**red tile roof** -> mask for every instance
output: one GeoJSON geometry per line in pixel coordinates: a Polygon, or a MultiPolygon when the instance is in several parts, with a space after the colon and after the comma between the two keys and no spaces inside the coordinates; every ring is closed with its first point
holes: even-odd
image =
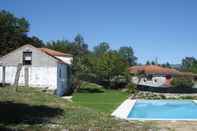
{"type": "Polygon", "coordinates": [[[67,54],[57,51],[51,49],[45,48],[39,48],[41,51],[51,56],[68,56],[70,54],[67,54]]]}
{"type": "Polygon", "coordinates": [[[144,66],[134,66],[129,68],[129,72],[132,73],[139,73],[154,74],[177,74],[180,72],[175,69],[167,68],[166,68],[156,65],[146,65],[144,66]]]}

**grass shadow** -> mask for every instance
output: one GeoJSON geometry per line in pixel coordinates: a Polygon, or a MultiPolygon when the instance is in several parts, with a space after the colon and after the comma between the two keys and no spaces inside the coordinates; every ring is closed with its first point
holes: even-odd
{"type": "Polygon", "coordinates": [[[30,125],[46,123],[50,122],[50,119],[62,114],[63,114],[63,110],[59,108],[54,108],[42,105],[38,105],[38,106],[20,103],[16,103],[9,101],[5,101],[7,102],[0,102],[0,124],[3,125],[9,125],[26,124],[30,124],[30,125]]]}
{"type": "Polygon", "coordinates": [[[91,88],[87,88],[85,89],[78,89],[78,91],[76,92],[83,93],[104,93],[104,90],[97,89],[91,88]]]}

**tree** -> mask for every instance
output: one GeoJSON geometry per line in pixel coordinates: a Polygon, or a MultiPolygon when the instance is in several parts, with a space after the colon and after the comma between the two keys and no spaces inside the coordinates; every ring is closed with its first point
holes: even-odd
{"type": "Polygon", "coordinates": [[[150,65],[151,64],[149,60],[148,62],[147,60],[146,65],[150,65]]]}
{"type": "Polygon", "coordinates": [[[28,38],[27,33],[29,30],[29,22],[24,18],[19,18],[14,16],[14,15],[7,11],[3,10],[1,10],[0,13],[0,56],[3,55],[4,55],[13,50],[25,44],[31,44],[38,47],[45,45],[36,37],[29,37],[28,38]]]}
{"type": "Polygon", "coordinates": [[[156,65],[156,62],[152,61],[151,64],[152,65],[156,65]]]}
{"type": "Polygon", "coordinates": [[[167,63],[161,65],[162,67],[171,68],[171,66],[169,62],[165,62],[167,63]]]}
{"type": "Polygon", "coordinates": [[[95,56],[99,56],[109,51],[110,47],[108,43],[106,42],[101,42],[100,44],[94,47],[94,53],[97,55],[95,56]]]}
{"type": "Polygon", "coordinates": [[[182,61],[182,69],[185,70],[189,70],[187,69],[191,68],[191,66],[195,63],[196,59],[193,57],[185,57],[182,61]]]}
{"type": "Polygon", "coordinates": [[[104,54],[97,58],[95,62],[96,62],[94,68],[95,66],[94,71],[96,72],[93,72],[97,75],[97,79],[103,82],[105,82],[109,84],[110,85],[113,79],[118,76],[125,75],[125,72],[127,72],[128,66],[127,61],[126,63],[117,52],[111,51],[109,52],[104,54]]]}
{"type": "Polygon", "coordinates": [[[87,52],[88,54],[88,46],[89,45],[85,44],[83,37],[79,34],[74,38],[74,41],[62,40],[53,41],[47,42],[46,47],[51,49],[66,53],[70,53],[71,54],[75,57],[85,55],[87,52]]]}
{"type": "Polygon", "coordinates": [[[47,42],[46,47],[51,49],[66,53],[71,53],[72,55],[72,51],[74,50],[71,50],[75,48],[72,48],[72,43],[70,41],[66,40],[56,40],[58,41],[53,41],[47,42]]]}
{"type": "Polygon", "coordinates": [[[88,52],[88,46],[85,42],[84,39],[81,34],[77,34],[75,38],[74,39],[73,46],[71,47],[75,48],[72,50],[76,51],[74,53],[74,55],[82,55],[88,52]]]}
{"type": "Polygon", "coordinates": [[[130,66],[136,65],[137,58],[138,57],[134,56],[134,53],[132,47],[120,47],[119,52],[120,56],[127,61],[130,66]]]}
{"type": "Polygon", "coordinates": [[[182,64],[181,67],[183,71],[187,71],[195,73],[197,73],[197,59],[196,59],[193,57],[187,57],[182,60],[182,64]]]}

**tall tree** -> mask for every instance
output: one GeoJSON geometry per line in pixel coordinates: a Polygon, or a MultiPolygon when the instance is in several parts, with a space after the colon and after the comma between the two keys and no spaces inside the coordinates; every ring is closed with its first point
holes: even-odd
{"type": "Polygon", "coordinates": [[[72,55],[72,49],[75,49],[73,48],[72,47],[72,43],[70,41],[66,40],[56,40],[58,41],[53,41],[47,42],[46,47],[51,49],[66,53],[71,53],[72,55]]]}
{"type": "Polygon", "coordinates": [[[124,75],[124,74],[126,71],[127,73],[128,65],[125,61],[125,60],[121,58],[121,57],[118,53],[114,51],[110,51],[110,52],[103,54],[95,60],[95,68],[94,70],[98,80],[103,81],[110,83],[111,83],[111,82],[114,77],[124,75]]]}
{"type": "Polygon", "coordinates": [[[150,65],[151,64],[149,60],[148,62],[147,60],[146,65],[150,65]]]}
{"type": "Polygon", "coordinates": [[[182,70],[191,72],[196,73],[197,73],[197,59],[193,57],[187,57],[183,59],[182,62],[182,67],[181,65],[182,70]]]}
{"type": "Polygon", "coordinates": [[[74,39],[74,43],[73,41],[74,46],[71,46],[76,49],[72,49],[76,52],[73,52],[77,55],[82,55],[88,52],[88,46],[85,42],[84,39],[81,34],[77,34],[75,38],[74,39]]]}
{"type": "Polygon", "coordinates": [[[136,65],[137,58],[134,54],[134,52],[132,48],[133,47],[120,47],[119,52],[120,56],[127,61],[130,66],[136,65]]]}
{"type": "Polygon", "coordinates": [[[156,62],[155,61],[151,61],[151,65],[156,65],[156,62]]]}
{"type": "Polygon", "coordinates": [[[94,47],[94,54],[95,52],[96,56],[99,56],[103,54],[108,52],[110,48],[109,44],[106,42],[101,42],[100,44],[94,47]]]}
{"type": "Polygon", "coordinates": [[[167,62],[161,65],[163,67],[171,68],[171,66],[169,62],[167,62]]]}
{"type": "Polygon", "coordinates": [[[24,18],[20,18],[16,17],[12,14],[9,12],[4,10],[0,10],[0,56],[5,54],[25,44],[32,44],[35,46],[43,46],[42,41],[38,40],[38,38],[34,37],[29,37],[28,38],[27,33],[29,30],[29,22],[24,18]],[[39,42],[38,44],[36,43],[39,42]]]}

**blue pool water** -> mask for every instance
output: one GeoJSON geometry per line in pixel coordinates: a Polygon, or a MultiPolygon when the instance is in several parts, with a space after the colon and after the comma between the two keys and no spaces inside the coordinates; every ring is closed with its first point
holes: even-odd
{"type": "Polygon", "coordinates": [[[197,104],[195,103],[191,100],[186,101],[180,100],[137,100],[133,108],[128,115],[128,119],[139,119],[162,120],[197,120],[197,104]]]}

